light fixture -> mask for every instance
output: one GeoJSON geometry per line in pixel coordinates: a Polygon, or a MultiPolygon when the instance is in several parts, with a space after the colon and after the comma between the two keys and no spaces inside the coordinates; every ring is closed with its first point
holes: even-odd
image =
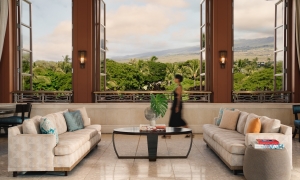
{"type": "Polygon", "coordinates": [[[80,64],[80,68],[85,68],[86,58],[86,51],[80,50],[78,52],[78,56],[80,64]]]}
{"type": "Polygon", "coordinates": [[[219,51],[220,63],[220,65],[222,69],[225,68],[226,61],[227,57],[227,51],[219,51]]]}

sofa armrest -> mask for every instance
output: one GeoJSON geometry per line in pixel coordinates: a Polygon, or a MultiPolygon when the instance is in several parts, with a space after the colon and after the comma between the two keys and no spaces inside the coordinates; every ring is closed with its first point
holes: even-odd
{"type": "Polygon", "coordinates": [[[285,125],[281,124],[280,127],[280,133],[287,135],[292,135],[292,127],[285,125]]]}
{"type": "Polygon", "coordinates": [[[54,169],[53,165],[54,159],[54,147],[56,146],[56,142],[55,135],[51,134],[25,134],[11,135],[10,136],[11,132],[8,137],[8,171],[53,171],[54,169]]]}
{"type": "Polygon", "coordinates": [[[291,166],[291,168],[293,168],[292,161],[292,134],[290,133],[292,128],[288,126],[283,125],[280,127],[282,127],[280,131],[282,130],[287,134],[281,133],[247,133],[245,137],[245,145],[247,146],[251,144],[251,142],[256,141],[256,139],[274,139],[278,140],[282,145],[283,143],[289,155],[291,166]]]}

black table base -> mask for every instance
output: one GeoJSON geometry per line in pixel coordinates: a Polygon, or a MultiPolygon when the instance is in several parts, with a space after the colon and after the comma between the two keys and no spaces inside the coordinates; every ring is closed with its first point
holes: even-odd
{"type": "Polygon", "coordinates": [[[158,138],[159,135],[180,135],[178,134],[173,132],[174,133],[165,133],[165,134],[161,132],[159,133],[151,133],[151,132],[143,134],[135,134],[138,135],[146,135],[147,137],[148,155],[149,156],[120,156],[117,151],[116,149],[115,142],[115,134],[132,135],[135,135],[131,133],[129,134],[128,133],[116,132],[114,130],[113,134],[113,138],[112,136],[114,150],[116,154],[119,159],[149,159],[149,161],[156,161],[156,159],[170,159],[187,158],[191,150],[193,139],[193,137],[191,131],[186,133],[182,133],[182,131],[180,134],[190,134],[190,145],[187,154],[184,156],[157,156],[158,138]]]}

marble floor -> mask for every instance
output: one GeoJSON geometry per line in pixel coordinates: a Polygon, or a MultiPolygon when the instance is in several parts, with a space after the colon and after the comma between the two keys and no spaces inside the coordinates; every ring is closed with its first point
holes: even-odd
{"type": "MultiPolygon", "coordinates": [[[[187,159],[159,159],[155,162],[150,162],[146,159],[118,159],[113,149],[112,138],[112,134],[103,134],[102,139],[98,146],[93,150],[70,172],[68,176],[63,176],[63,173],[57,172],[20,172],[17,178],[12,178],[12,172],[7,172],[7,137],[0,137],[0,180],[17,179],[37,179],[41,180],[52,179],[92,180],[97,179],[112,180],[110,179],[123,180],[140,179],[144,180],[151,179],[174,179],[179,180],[183,179],[212,180],[232,180],[245,179],[242,173],[235,175],[228,168],[215,154],[213,151],[206,147],[202,134],[196,134],[193,140],[193,144],[190,155],[187,159]]],[[[116,145],[120,155],[147,155],[146,136],[116,135],[116,145]]],[[[188,149],[190,141],[182,135],[174,136],[170,139],[163,139],[159,138],[158,151],[158,155],[184,155],[188,149]]],[[[292,180],[300,179],[300,144],[297,138],[293,140],[293,161],[292,180]]]]}

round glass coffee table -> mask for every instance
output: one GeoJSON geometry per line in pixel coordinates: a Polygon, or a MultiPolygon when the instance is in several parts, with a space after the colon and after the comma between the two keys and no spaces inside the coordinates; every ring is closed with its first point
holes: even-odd
{"type": "Polygon", "coordinates": [[[124,127],[126,128],[122,128],[114,129],[112,138],[114,150],[116,154],[119,159],[149,159],[149,161],[156,161],[157,158],[165,158],[163,159],[172,158],[187,158],[190,152],[192,145],[193,138],[192,137],[192,130],[187,128],[182,128],[166,127],[166,131],[140,131],[140,127],[124,127]],[[117,151],[115,145],[115,137],[114,139],[115,134],[132,135],[146,135],[147,137],[148,152],[148,156],[120,156],[117,151]],[[190,145],[187,154],[184,156],[157,156],[158,136],[161,135],[179,135],[182,134],[190,134],[190,145]]]}

